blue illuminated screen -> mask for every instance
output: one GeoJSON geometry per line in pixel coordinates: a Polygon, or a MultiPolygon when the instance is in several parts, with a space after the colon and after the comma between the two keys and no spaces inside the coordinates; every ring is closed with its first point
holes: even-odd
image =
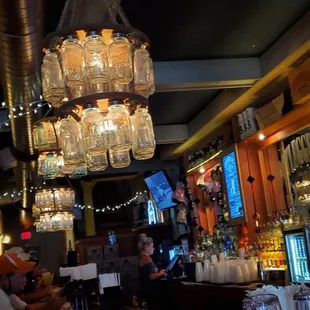
{"type": "Polygon", "coordinates": [[[160,171],[146,178],[145,179],[146,184],[154,199],[156,203],[158,208],[161,210],[175,206],[175,204],[172,200],[173,191],[163,171],[160,171]]]}
{"type": "Polygon", "coordinates": [[[233,219],[241,217],[244,215],[242,199],[239,179],[238,172],[236,157],[235,152],[232,152],[223,157],[223,170],[226,188],[228,200],[229,209],[230,217],[233,219]]]}

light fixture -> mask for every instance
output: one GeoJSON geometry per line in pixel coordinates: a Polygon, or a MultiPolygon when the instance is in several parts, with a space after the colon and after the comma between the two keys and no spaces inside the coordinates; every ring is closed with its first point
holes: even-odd
{"type": "Polygon", "coordinates": [[[72,188],[68,187],[49,187],[37,190],[35,197],[35,204],[33,207],[33,216],[36,216],[38,218],[36,222],[36,228],[37,232],[48,232],[66,230],[73,230],[73,221],[74,217],[73,213],[73,209],[75,205],[75,192],[72,188]]]}
{"type": "Polygon", "coordinates": [[[259,139],[259,140],[263,141],[266,137],[263,133],[260,133],[258,137],[259,139]]]}
{"type": "Polygon", "coordinates": [[[155,139],[153,125],[151,116],[148,112],[148,97],[155,92],[154,81],[153,64],[148,51],[150,44],[146,35],[138,30],[130,27],[121,8],[117,5],[107,0],[108,5],[112,5],[108,10],[110,20],[99,25],[84,25],[73,22],[67,30],[62,24],[55,33],[49,34],[45,40],[45,54],[41,68],[43,96],[53,107],[58,109],[59,127],[56,129],[56,120],[43,120],[34,126],[34,137],[37,147],[40,152],[39,165],[39,173],[47,178],[54,178],[68,174],[74,178],[84,175],[88,171],[103,171],[108,167],[108,158],[113,168],[123,168],[130,165],[130,150],[135,160],[146,160],[153,157],[155,149],[155,139]],[[62,156],[63,166],[60,170],[58,156],[62,156]],[[46,133],[46,126],[50,126],[50,141],[46,133]],[[83,170],[83,173],[76,173],[76,170],[83,170]],[[115,20],[124,22],[119,25],[115,20]]]}
{"type": "Polygon", "coordinates": [[[11,237],[7,235],[1,234],[0,237],[0,242],[3,244],[7,244],[11,243],[11,237]]]}
{"type": "Polygon", "coordinates": [[[205,168],[204,167],[200,167],[199,172],[201,174],[205,173],[205,168]]]}

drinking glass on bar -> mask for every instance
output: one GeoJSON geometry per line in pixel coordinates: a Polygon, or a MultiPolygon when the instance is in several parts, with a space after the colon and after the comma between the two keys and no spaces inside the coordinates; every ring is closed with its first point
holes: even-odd
{"type": "Polygon", "coordinates": [[[245,298],[243,301],[243,310],[282,310],[278,297],[276,295],[268,294],[261,294],[263,295],[258,295],[250,297],[245,298]]]}

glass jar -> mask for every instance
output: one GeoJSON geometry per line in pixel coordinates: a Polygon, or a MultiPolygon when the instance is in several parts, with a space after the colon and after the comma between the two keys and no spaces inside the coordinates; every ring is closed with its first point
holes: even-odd
{"type": "Polygon", "coordinates": [[[130,155],[129,151],[120,151],[122,152],[116,151],[116,152],[110,149],[109,151],[109,155],[110,165],[114,168],[124,168],[129,166],[131,162],[130,155]]]}
{"type": "Polygon", "coordinates": [[[92,155],[96,155],[105,154],[108,149],[108,137],[106,132],[103,126],[104,126],[103,117],[98,108],[88,108],[83,111],[81,122],[83,137],[85,150],[87,154],[92,155]]]}
{"type": "Polygon", "coordinates": [[[78,179],[82,177],[87,175],[87,168],[86,163],[85,165],[75,168],[71,174],[69,176],[70,179],[78,179]]]}
{"type": "Polygon", "coordinates": [[[133,78],[132,67],[132,59],[131,46],[127,38],[121,33],[114,33],[112,36],[112,41],[109,47],[109,56],[110,78],[113,83],[126,84],[131,82],[133,78]]]}
{"type": "Polygon", "coordinates": [[[46,155],[40,155],[38,159],[38,175],[44,176],[46,173],[46,164],[45,166],[46,159],[46,155]]]}
{"type": "Polygon", "coordinates": [[[105,152],[105,153],[93,155],[87,154],[87,165],[89,170],[92,171],[102,171],[106,169],[108,165],[107,152],[105,152]]]}
{"type": "Polygon", "coordinates": [[[129,118],[129,114],[125,106],[118,101],[113,101],[110,105],[108,109],[107,117],[109,125],[109,131],[108,135],[109,139],[109,147],[114,151],[129,151],[132,147],[132,131],[130,122],[129,118]]]}
{"type": "Polygon", "coordinates": [[[156,145],[152,119],[146,108],[138,108],[135,112],[134,116],[131,117],[131,121],[133,133],[133,145],[132,150],[134,158],[138,160],[144,160],[149,159],[153,157],[156,145]]]}
{"type": "Polygon", "coordinates": [[[54,127],[53,123],[49,122],[45,122],[43,125],[45,132],[48,144],[49,144],[49,148],[57,148],[57,144],[56,131],[54,127]]]}
{"type": "Polygon", "coordinates": [[[70,118],[66,118],[61,120],[61,124],[59,129],[60,133],[61,141],[61,146],[63,153],[65,166],[69,169],[74,169],[79,167],[85,165],[85,154],[82,136],[81,130],[81,126],[74,119],[70,118]]]}
{"type": "Polygon", "coordinates": [[[135,49],[134,54],[134,91],[137,93],[142,95],[147,98],[155,92],[154,76],[153,69],[153,64],[145,45],[141,45],[140,48],[135,49]]]}
{"type": "Polygon", "coordinates": [[[61,49],[62,65],[65,78],[65,82],[68,87],[78,87],[83,86],[84,82],[84,78],[85,62],[84,52],[83,48],[77,39],[73,36],[69,36],[63,43],[61,49]]]}
{"type": "Polygon", "coordinates": [[[108,48],[104,42],[102,37],[92,30],[86,38],[84,47],[86,67],[87,76],[89,83],[94,84],[103,84],[107,82],[109,78],[108,48]]]}
{"type": "Polygon", "coordinates": [[[62,101],[65,97],[65,86],[61,68],[59,62],[56,52],[51,53],[48,49],[43,59],[43,63],[41,67],[42,83],[42,87],[44,99],[50,103],[55,107],[59,107],[61,105],[62,101]]]}
{"type": "Polygon", "coordinates": [[[42,125],[40,124],[39,124],[34,128],[35,142],[35,143],[38,149],[43,149],[47,147],[48,145],[48,143],[45,131],[42,125]]]}
{"type": "Polygon", "coordinates": [[[57,158],[54,153],[49,153],[46,155],[45,166],[45,174],[44,178],[47,179],[53,179],[57,177],[58,171],[57,158]]]}

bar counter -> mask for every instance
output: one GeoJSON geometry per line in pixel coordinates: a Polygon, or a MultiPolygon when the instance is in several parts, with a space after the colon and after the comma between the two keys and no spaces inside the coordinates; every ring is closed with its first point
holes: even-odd
{"type": "Polygon", "coordinates": [[[165,308],[170,309],[177,309],[186,310],[191,309],[208,310],[212,310],[216,309],[220,310],[229,309],[242,309],[242,300],[244,299],[246,290],[255,289],[258,283],[254,283],[248,286],[228,285],[216,285],[205,283],[197,283],[178,280],[166,280],[161,280],[160,290],[161,288],[161,296],[164,296],[164,300],[165,308]]]}

